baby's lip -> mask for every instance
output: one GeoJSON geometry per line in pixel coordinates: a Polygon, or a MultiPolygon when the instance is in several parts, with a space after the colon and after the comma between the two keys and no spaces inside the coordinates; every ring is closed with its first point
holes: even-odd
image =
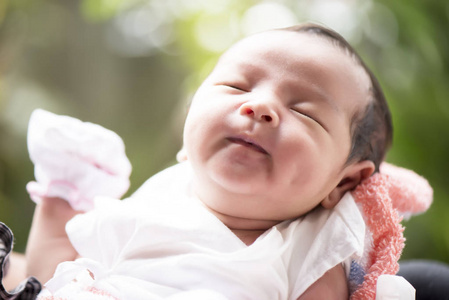
{"type": "Polygon", "coordinates": [[[261,145],[257,143],[253,140],[247,137],[239,136],[235,136],[237,137],[229,137],[226,139],[232,143],[238,144],[252,149],[263,154],[269,155],[268,151],[264,149],[261,145]]]}

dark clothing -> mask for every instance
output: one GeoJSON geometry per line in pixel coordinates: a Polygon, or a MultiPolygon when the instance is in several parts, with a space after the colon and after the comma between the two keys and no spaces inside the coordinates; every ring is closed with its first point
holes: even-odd
{"type": "Polygon", "coordinates": [[[449,266],[440,262],[428,260],[411,260],[409,261],[400,262],[400,270],[398,275],[403,276],[409,283],[413,285],[416,290],[416,300],[449,300],[449,266]]]}
{"type": "Polygon", "coordinates": [[[4,223],[0,222],[0,300],[32,300],[36,299],[37,295],[41,291],[42,287],[39,281],[35,277],[30,277],[20,283],[18,287],[11,291],[6,291],[2,283],[3,278],[6,274],[8,270],[9,264],[8,255],[11,253],[13,244],[13,235],[11,231],[4,223]]]}

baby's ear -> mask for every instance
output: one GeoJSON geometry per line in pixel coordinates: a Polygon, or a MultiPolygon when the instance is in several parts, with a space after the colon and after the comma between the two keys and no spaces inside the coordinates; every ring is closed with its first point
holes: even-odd
{"type": "Polygon", "coordinates": [[[337,204],[347,191],[354,189],[360,182],[372,175],[375,169],[375,164],[371,161],[366,160],[358,162],[346,166],[343,172],[343,176],[340,182],[334,189],[321,203],[324,208],[328,209],[332,208],[337,204]]]}

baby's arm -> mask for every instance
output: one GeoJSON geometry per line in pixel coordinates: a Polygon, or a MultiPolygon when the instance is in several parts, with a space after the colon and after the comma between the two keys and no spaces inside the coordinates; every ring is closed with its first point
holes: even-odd
{"type": "Polygon", "coordinates": [[[28,241],[26,255],[28,275],[34,276],[43,283],[52,277],[56,267],[60,262],[73,260],[78,256],[69,240],[65,230],[66,223],[77,213],[88,211],[94,207],[94,198],[99,195],[120,198],[127,190],[129,186],[129,176],[131,172],[131,165],[125,153],[125,147],[121,138],[115,133],[98,125],[86,122],[67,116],[60,116],[41,110],[37,110],[32,113],[29,124],[27,141],[30,157],[35,166],[35,174],[36,182],[31,182],[26,186],[32,200],[37,204],[28,241]]]}
{"type": "Polygon", "coordinates": [[[348,286],[346,277],[345,272],[341,264],[336,266],[327,272],[319,279],[306,290],[299,298],[299,300],[320,300],[324,299],[329,300],[348,300],[349,298],[348,286]]]}
{"type": "Polygon", "coordinates": [[[79,212],[75,211],[66,200],[59,198],[53,198],[43,197],[41,202],[36,206],[26,251],[27,271],[27,275],[36,277],[40,282],[44,283],[52,277],[56,267],[60,262],[73,260],[77,257],[77,253],[71,244],[65,231],[65,226],[68,221],[79,212]]]}

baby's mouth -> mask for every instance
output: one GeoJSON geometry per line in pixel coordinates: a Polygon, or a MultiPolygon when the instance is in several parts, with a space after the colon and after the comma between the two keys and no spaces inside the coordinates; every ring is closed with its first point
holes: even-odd
{"type": "Polygon", "coordinates": [[[267,155],[269,154],[264,148],[257,144],[251,141],[244,138],[236,137],[229,137],[226,139],[232,143],[238,144],[256,151],[267,155]]]}

